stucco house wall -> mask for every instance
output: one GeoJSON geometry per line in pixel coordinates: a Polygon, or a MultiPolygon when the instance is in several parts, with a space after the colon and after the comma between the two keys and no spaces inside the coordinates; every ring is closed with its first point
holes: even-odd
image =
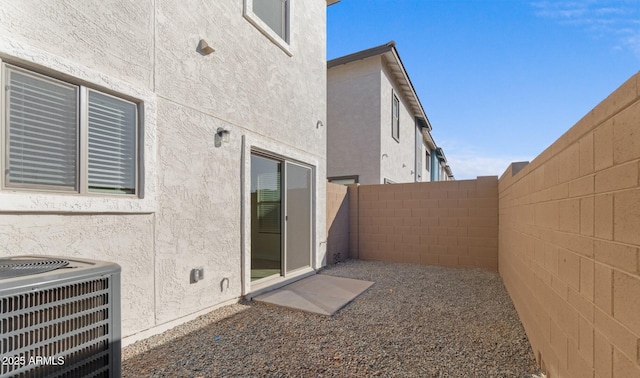
{"type": "Polygon", "coordinates": [[[431,126],[392,41],[386,44],[330,60],[327,64],[328,77],[327,90],[328,101],[327,150],[329,180],[357,175],[361,184],[382,184],[386,182],[401,183],[431,181],[426,159],[426,151],[436,147],[430,132],[431,126]],[[393,94],[399,99],[399,139],[394,138],[392,132],[393,94]]]}
{"type": "Polygon", "coordinates": [[[380,118],[380,138],[381,154],[389,155],[381,160],[380,179],[380,183],[384,183],[385,178],[396,183],[415,182],[415,161],[416,157],[415,140],[415,120],[407,105],[407,100],[398,87],[398,83],[394,81],[387,67],[383,64],[380,68],[380,79],[381,83],[380,90],[381,107],[380,118]],[[392,100],[394,93],[398,99],[400,104],[399,125],[399,139],[397,142],[392,136],[392,100]]]}
{"type": "Polygon", "coordinates": [[[122,265],[122,328],[124,345],[190,319],[213,308],[236,300],[253,290],[249,281],[250,231],[250,152],[256,148],[313,167],[313,205],[312,266],[317,269],[325,263],[325,229],[326,127],[326,64],[325,49],[326,1],[293,2],[291,12],[291,44],[285,52],[243,16],[243,0],[234,2],[191,0],[176,2],[168,0],[88,3],[84,1],[24,2],[0,0],[0,58],[5,62],[37,70],[55,77],[138,99],[144,105],[144,198],[121,199],[0,190],[0,255],[37,254],[75,256],[112,261],[122,265]],[[230,131],[230,142],[214,147],[214,135],[219,126],[230,131]],[[200,39],[205,39],[216,51],[204,57],[195,50],[200,39]],[[204,280],[190,284],[190,271],[197,267],[204,268],[204,280]]]}
{"type": "Polygon", "coordinates": [[[430,180],[430,170],[427,169],[427,166],[428,162],[426,158],[426,152],[428,148],[424,143],[420,143],[421,165],[421,169],[420,174],[421,178],[420,181],[423,182],[429,182],[430,180]]]}
{"type": "Polygon", "coordinates": [[[334,177],[359,175],[359,182],[380,183],[380,134],[375,126],[380,123],[381,105],[381,100],[379,96],[381,83],[380,78],[380,65],[381,57],[377,56],[363,60],[357,65],[350,64],[338,66],[328,70],[327,79],[327,163],[328,177],[334,177]]]}

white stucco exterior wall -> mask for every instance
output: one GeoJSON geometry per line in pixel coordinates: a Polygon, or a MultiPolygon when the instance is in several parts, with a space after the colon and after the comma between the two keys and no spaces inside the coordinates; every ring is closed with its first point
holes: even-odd
{"type": "Polygon", "coordinates": [[[418,131],[418,135],[420,143],[420,152],[419,150],[421,160],[420,175],[420,181],[423,182],[428,182],[430,178],[429,179],[426,167],[426,147],[422,137],[422,133],[418,131]]]}
{"type": "Polygon", "coordinates": [[[429,182],[430,180],[430,166],[429,169],[427,167],[429,163],[426,156],[426,153],[428,149],[423,142],[422,147],[422,152],[421,150],[422,156],[422,182],[429,182]]]}
{"type": "Polygon", "coordinates": [[[149,90],[153,88],[154,68],[153,60],[154,52],[154,0],[141,0],[133,2],[102,1],[89,4],[83,0],[40,1],[36,0],[17,1],[3,0],[0,3],[2,10],[0,14],[0,35],[22,42],[32,48],[48,52],[55,57],[65,58],[87,68],[125,81],[139,88],[149,90]]]}
{"type": "Polygon", "coordinates": [[[359,175],[359,183],[367,184],[380,183],[380,164],[382,158],[380,151],[380,139],[381,135],[379,131],[381,110],[380,87],[380,72],[381,56],[376,56],[356,62],[334,67],[328,70],[327,85],[327,163],[328,177],[359,175]]]}
{"type": "Polygon", "coordinates": [[[192,0],[177,2],[168,0],[89,3],[79,0],[49,2],[0,0],[0,58],[4,61],[34,69],[59,78],[136,98],[145,105],[145,199],[105,201],[97,197],[0,191],[0,255],[41,254],[75,256],[116,262],[122,266],[122,331],[126,344],[167,328],[217,306],[234,301],[251,288],[246,275],[246,260],[251,248],[242,236],[250,234],[243,217],[249,205],[245,198],[249,177],[245,177],[252,147],[270,148],[272,153],[314,166],[313,269],[325,264],[325,208],[326,144],[326,123],[326,1],[294,1],[291,19],[291,45],[286,53],[243,17],[243,2],[192,0]],[[214,148],[214,134],[219,126],[231,132],[230,142],[214,148]],[[202,37],[217,51],[204,57],[195,48],[202,37]],[[190,284],[190,270],[197,267],[204,267],[205,280],[190,284]],[[22,198],[19,212],[11,196],[22,198]]]}
{"type": "Polygon", "coordinates": [[[380,173],[381,179],[383,184],[385,178],[397,183],[415,182],[415,118],[409,110],[407,105],[407,101],[399,90],[398,86],[393,80],[386,66],[382,65],[380,71],[380,77],[381,85],[380,89],[381,107],[380,119],[381,147],[381,155],[387,154],[389,156],[382,159],[380,173]],[[397,96],[400,104],[399,123],[399,139],[397,142],[392,136],[391,128],[392,120],[392,103],[393,93],[397,96]]]}
{"type": "MultiPolygon", "coordinates": [[[[360,184],[382,184],[387,179],[397,183],[415,182],[416,134],[416,125],[415,118],[409,109],[407,101],[392,78],[381,54],[329,68],[327,89],[328,103],[328,145],[327,150],[328,168],[328,177],[334,177],[358,175],[360,184]],[[397,142],[392,136],[392,97],[395,92],[400,104],[400,137],[397,142]]],[[[421,143],[422,153],[425,154],[425,144],[421,143]]],[[[426,169],[423,164],[422,171],[424,180],[426,169]]]]}

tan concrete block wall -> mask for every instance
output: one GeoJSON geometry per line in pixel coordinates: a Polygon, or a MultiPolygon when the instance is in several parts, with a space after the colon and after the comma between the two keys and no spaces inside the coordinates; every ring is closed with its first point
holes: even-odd
{"type": "Polygon", "coordinates": [[[326,203],[327,209],[326,225],[327,235],[327,264],[333,264],[349,257],[349,228],[349,211],[348,190],[347,186],[330,183],[327,183],[327,187],[326,191],[327,199],[326,203]]]}
{"type": "Polygon", "coordinates": [[[471,180],[380,185],[370,185],[350,186],[351,232],[352,257],[355,247],[360,259],[461,267],[480,267],[498,271],[498,183],[496,175],[471,180]]]}
{"type": "Polygon", "coordinates": [[[522,321],[538,361],[548,373],[548,377],[640,377],[640,95],[640,76],[635,75],[589,113],[532,162],[513,175],[511,166],[499,180],[499,269],[522,321]]]}
{"type": "Polygon", "coordinates": [[[348,185],[348,194],[349,220],[349,257],[352,258],[359,259],[359,195],[359,184],[348,185]]]}

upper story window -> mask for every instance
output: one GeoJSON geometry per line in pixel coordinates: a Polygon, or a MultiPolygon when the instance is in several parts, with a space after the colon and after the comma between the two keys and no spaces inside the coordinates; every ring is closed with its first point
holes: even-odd
{"type": "Polygon", "coordinates": [[[359,182],[359,175],[355,175],[353,176],[344,176],[330,177],[329,176],[328,181],[332,183],[343,185],[355,184],[359,182]]]}
{"type": "Polygon", "coordinates": [[[253,12],[263,21],[281,38],[286,41],[288,41],[288,24],[287,20],[288,6],[289,0],[252,0],[253,6],[253,12]]]}
{"type": "Polygon", "coordinates": [[[426,158],[425,167],[427,172],[431,171],[430,170],[431,164],[431,156],[428,149],[427,148],[426,154],[426,158]]]}
{"type": "Polygon", "coordinates": [[[77,193],[138,194],[137,184],[138,166],[137,154],[138,136],[138,104],[80,85],[71,84],[20,68],[6,64],[2,66],[5,92],[2,108],[3,116],[4,153],[3,168],[4,175],[3,188],[54,191],[77,193]]]}
{"type": "Polygon", "coordinates": [[[290,23],[292,10],[291,5],[291,0],[244,0],[244,16],[257,28],[290,56],[292,55],[290,49],[291,42],[290,23]]]}
{"type": "Polygon", "coordinates": [[[392,137],[397,141],[399,141],[399,107],[400,109],[399,101],[396,95],[394,94],[393,93],[392,112],[392,137]]]}

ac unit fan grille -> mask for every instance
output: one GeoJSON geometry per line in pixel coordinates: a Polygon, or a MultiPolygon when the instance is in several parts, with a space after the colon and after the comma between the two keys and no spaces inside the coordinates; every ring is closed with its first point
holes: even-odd
{"type": "Polygon", "coordinates": [[[109,304],[110,278],[106,277],[18,294],[2,298],[0,305],[0,321],[2,357],[18,357],[23,364],[1,366],[0,376],[25,377],[62,377],[109,376],[110,328],[111,317],[109,304]],[[52,358],[47,362],[38,364],[37,357],[52,358]],[[65,363],[55,365],[52,361],[65,363]],[[30,360],[37,363],[29,364],[30,360]]]}
{"type": "Polygon", "coordinates": [[[54,270],[68,265],[70,263],[66,260],[49,258],[39,258],[17,257],[19,258],[4,259],[0,259],[0,279],[25,276],[54,270]]]}

